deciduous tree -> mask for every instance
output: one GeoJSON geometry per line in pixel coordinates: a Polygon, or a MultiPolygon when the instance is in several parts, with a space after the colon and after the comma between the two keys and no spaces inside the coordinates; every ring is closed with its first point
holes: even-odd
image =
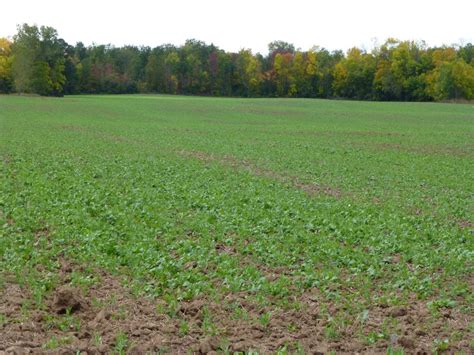
{"type": "Polygon", "coordinates": [[[11,43],[8,39],[4,38],[0,38],[0,93],[8,93],[12,91],[13,87],[12,59],[11,52],[11,43]]]}

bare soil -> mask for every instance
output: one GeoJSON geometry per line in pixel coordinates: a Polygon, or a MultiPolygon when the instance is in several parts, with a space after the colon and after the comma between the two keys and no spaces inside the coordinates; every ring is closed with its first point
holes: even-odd
{"type": "Polygon", "coordinates": [[[457,222],[459,227],[462,229],[474,230],[474,222],[469,220],[463,219],[458,219],[457,222]]]}
{"type": "MultiPolygon", "coordinates": [[[[172,316],[160,310],[163,300],[134,296],[121,282],[119,278],[99,270],[100,281],[85,292],[70,285],[70,274],[76,267],[63,261],[60,276],[62,282],[48,297],[45,307],[24,312],[31,298],[27,290],[7,280],[0,296],[0,313],[6,317],[6,321],[0,324],[0,354],[36,354],[48,352],[100,354],[113,352],[119,348],[118,336],[125,336],[127,340],[127,354],[138,354],[162,352],[179,353],[212,353],[224,351],[242,352],[253,350],[263,353],[271,353],[285,346],[291,351],[296,350],[296,343],[306,352],[315,354],[333,351],[340,353],[385,353],[388,347],[403,348],[407,354],[432,353],[435,339],[447,339],[454,333],[460,334],[459,339],[450,341],[449,352],[460,351],[471,352],[470,342],[474,334],[468,328],[473,319],[472,314],[462,314],[445,308],[436,318],[432,316],[426,302],[413,298],[408,305],[393,307],[373,304],[362,324],[357,320],[337,330],[337,337],[328,337],[327,331],[330,318],[348,311],[337,304],[329,303],[322,298],[317,290],[308,290],[304,294],[290,298],[302,306],[298,309],[283,309],[274,305],[260,306],[244,293],[228,293],[219,301],[204,298],[179,303],[172,316]],[[372,343],[367,342],[367,334],[379,334],[387,320],[397,323],[391,335],[372,343]],[[70,327],[58,327],[59,320],[74,319],[70,327]],[[214,329],[206,329],[205,323],[211,317],[214,329]],[[270,314],[268,322],[261,322],[263,314],[270,314]],[[236,306],[245,317],[235,317],[236,306]],[[182,324],[188,324],[185,331],[182,324]]],[[[233,252],[224,248],[222,252],[233,252]]]]}

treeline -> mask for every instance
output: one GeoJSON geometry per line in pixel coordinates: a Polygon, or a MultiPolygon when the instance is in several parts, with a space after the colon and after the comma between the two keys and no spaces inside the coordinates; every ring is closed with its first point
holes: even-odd
{"type": "Polygon", "coordinates": [[[128,46],[118,48],[110,45],[94,45],[87,48],[80,42],[73,46],[60,39],[56,30],[50,27],[41,27],[25,25],[19,26],[12,42],[0,37],[0,92],[34,93],[47,96],[61,96],[65,94],[134,93],[154,93],[254,97],[281,97],[342,98],[365,100],[429,101],[453,99],[474,99],[474,46],[470,44],[459,46],[428,47],[423,43],[390,39],[370,52],[357,48],[352,48],[346,53],[315,47],[307,51],[298,50],[291,44],[280,41],[269,43],[269,55],[254,54],[249,50],[243,49],[237,53],[231,53],[196,40],[188,40],[183,46],[163,45],[155,48],[128,46]]]}

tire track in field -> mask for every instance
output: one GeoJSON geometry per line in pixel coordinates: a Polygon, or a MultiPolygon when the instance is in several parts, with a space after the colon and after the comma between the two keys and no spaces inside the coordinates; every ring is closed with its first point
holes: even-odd
{"type": "Polygon", "coordinates": [[[305,192],[310,196],[319,195],[326,195],[338,199],[344,196],[342,191],[333,187],[312,183],[305,182],[296,176],[289,175],[265,168],[260,167],[248,160],[240,160],[230,155],[226,155],[221,157],[201,151],[193,150],[194,151],[182,150],[174,151],[184,157],[193,158],[206,163],[216,162],[222,165],[238,169],[245,170],[257,176],[261,176],[269,178],[285,184],[289,184],[305,192]]]}

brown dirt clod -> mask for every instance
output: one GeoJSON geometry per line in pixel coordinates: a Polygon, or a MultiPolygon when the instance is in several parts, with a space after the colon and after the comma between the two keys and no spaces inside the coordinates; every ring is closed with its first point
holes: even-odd
{"type": "Polygon", "coordinates": [[[398,343],[403,347],[407,349],[411,349],[415,348],[415,341],[411,338],[404,336],[403,336],[398,339],[398,343]]]}
{"type": "Polygon", "coordinates": [[[401,317],[407,315],[407,311],[406,308],[400,307],[395,307],[397,308],[393,308],[390,312],[390,315],[393,317],[401,317]]]}
{"type": "Polygon", "coordinates": [[[84,307],[85,301],[79,296],[79,292],[75,289],[68,286],[62,286],[55,292],[51,307],[54,312],[58,314],[64,314],[69,311],[72,313],[79,311],[84,307]]]}

